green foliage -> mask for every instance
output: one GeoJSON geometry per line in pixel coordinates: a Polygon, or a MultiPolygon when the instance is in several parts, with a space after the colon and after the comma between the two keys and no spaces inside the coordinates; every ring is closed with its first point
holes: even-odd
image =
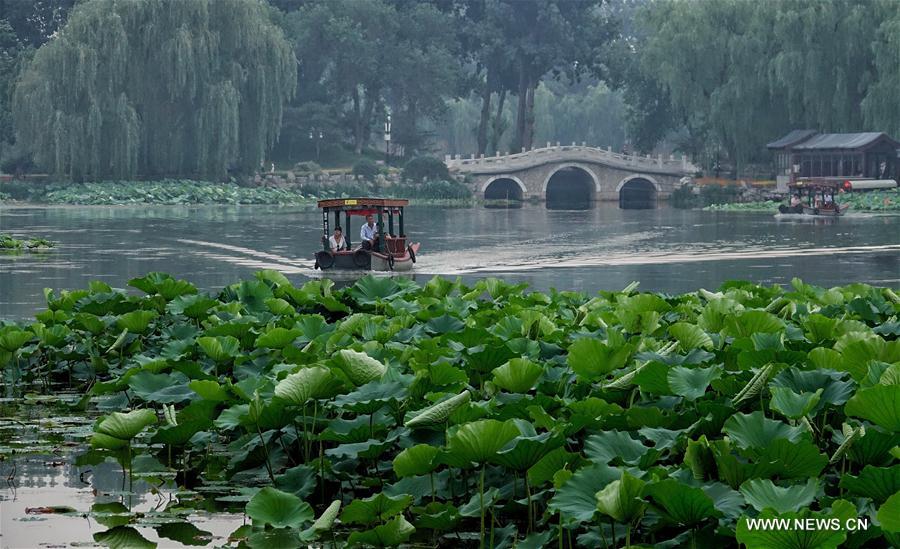
{"type": "Polygon", "coordinates": [[[404,181],[422,182],[433,181],[446,181],[451,179],[446,165],[440,159],[429,156],[421,156],[409,160],[403,168],[402,177],[404,181]]]}
{"type": "MultiPolygon", "coordinates": [[[[92,461],[113,457],[137,473],[152,466],[155,473],[196,475],[198,494],[232,488],[223,501],[241,501],[253,523],[234,534],[252,544],[293,546],[333,536],[337,544],[430,546],[432,537],[448,530],[489,540],[492,521],[495,535],[521,545],[569,531],[582,540],[601,535],[645,547],[667,539],[755,547],[835,547],[848,540],[846,531],[750,530],[748,518],[877,517],[882,529],[867,532],[869,546],[888,546],[892,538],[900,475],[896,372],[900,355],[894,332],[900,303],[893,291],[857,285],[827,290],[794,281],[790,289],[729,282],[717,291],[670,295],[634,292],[537,294],[493,278],[470,285],[437,278],[421,287],[406,279],[367,277],[341,289],[319,279],[295,288],[283,274],[267,271],[213,294],[201,294],[193,284],[156,272],[130,280],[131,293],[94,282],[88,290],[47,292],[48,309],[29,325],[0,325],[0,372],[11,387],[62,386],[105,408],[91,435],[92,461]]],[[[101,537],[141,543],[125,530],[110,531],[101,537]]]]}
{"type": "Polygon", "coordinates": [[[367,181],[374,181],[376,176],[380,173],[380,169],[376,163],[366,158],[355,163],[352,168],[352,174],[367,181]]]}
{"type": "Polygon", "coordinates": [[[271,23],[265,4],[252,0],[201,0],[173,3],[157,0],[124,3],[111,0],[88,0],[77,5],[56,38],[41,46],[18,83],[13,103],[18,140],[33,154],[37,164],[55,174],[73,179],[127,177],[136,175],[195,174],[222,178],[233,165],[248,171],[255,169],[277,140],[284,103],[293,95],[296,84],[296,60],[280,29],[271,23]]]}
{"type": "Polygon", "coordinates": [[[48,240],[42,238],[26,239],[22,240],[16,239],[10,235],[6,234],[0,234],[0,251],[21,250],[35,250],[46,249],[55,247],[54,243],[48,240]]]}

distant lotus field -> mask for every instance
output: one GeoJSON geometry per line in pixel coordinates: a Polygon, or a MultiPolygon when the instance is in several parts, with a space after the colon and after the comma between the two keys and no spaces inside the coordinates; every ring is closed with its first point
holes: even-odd
{"type": "MultiPolygon", "coordinates": [[[[84,391],[81,408],[98,416],[83,449],[95,459],[114,459],[127,471],[148,460],[173,473],[183,491],[227,485],[250,520],[231,535],[230,543],[250,547],[338,546],[479,547],[714,547],[785,548],[886,547],[900,542],[900,298],[893,290],[856,284],[826,290],[794,280],[788,289],[732,281],[715,290],[673,295],[638,292],[636,283],[616,293],[530,292],[526,287],[488,278],[472,285],[437,277],[422,285],[402,278],[365,278],[341,290],[325,279],[295,286],[278,272],[262,271],[217,293],[205,294],[189,282],[156,272],[129,281],[129,292],[97,281],[85,289],[46,293],[47,308],[30,323],[0,323],[0,360],[4,384],[31,393],[84,391]],[[756,519],[811,519],[839,526],[808,530],[763,528],[756,519]]],[[[134,547],[137,516],[123,513],[100,542],[134,547]]]]}

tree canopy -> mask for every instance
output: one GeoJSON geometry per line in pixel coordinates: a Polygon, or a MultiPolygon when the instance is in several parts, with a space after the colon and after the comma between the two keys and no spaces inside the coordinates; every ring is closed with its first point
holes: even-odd
{"type": "Polygon", "coordinates": [[[221,178],[231,166],[249,170],[257,167],[277,139],[285,102],[294,94],[296,83],[296,59],[280,28],[271,21],[269,7],[260,0],[194,0],[190,2],[89,0],[75,6],[65,26],[37,51],[13,94],[17,135],[22,145],[33,153],[36,163],[54,173],[76,179],[191,174],[221,178]]]}

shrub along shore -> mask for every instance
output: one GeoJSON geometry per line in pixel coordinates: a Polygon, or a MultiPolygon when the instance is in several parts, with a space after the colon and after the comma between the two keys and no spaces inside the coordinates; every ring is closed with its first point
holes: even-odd
{"type": "Polygon", "coordinates": [[[378,188],[370,182],[360,181],[358,185],[271,187],[242,186],[235,183],[218,183],[188,180],[163,180],[159,181],[115,181],[105,182],[41,184],[14,182],[0,185],[0,200],[16,200],[32,203],[60,205],[107,205],[158,204],[162,205],[221,204],[309,205],[321,199],[349,196],[371,195],[408,198],[417,203],[465,204],[474,203],[471,193],[465,185],[450,181],[429,181],[419,184],[400,184],[378,188]]]}
{"type": "Polygon", "coordinates": [[[48,308],[31,323],[0,324],[0,360],[4,382],[27,392],[62,386],[86,393],[84,404],[104,410],[90,437],[93,455],[110,456],[129,469],[136,455],[154,459],[200,494],[206,485],[232,486],[253,522],[232,534],[252,545],[293,545],[322,538],[362,545],[469,546],[520,543],[519,547],[712,546],[789,547],[886,546],[900,542],[900,299],[895,291],[858,284],[824,290],[795,280],[788,289],[731,281],[718,290],[669,295],[624,290],[588,296],[573,292],[527,293],[526,287],[488,278],[472,286],[436,277],[422,287],[406,279],[367,277],[342,290],[321,279],[296,287],[278,272],[264,271],[213,294],[202,293],[189,282],[156,272],[129,282],[140,296],[95,281],[88,289],[47,293],[48,308]],[[750,518],[834,519],[840,527],[804,532],[800,545],[795,531],[752,528],[750,518]],[[871,521],[868,530],[849,530],[843,525],[858,517],[871,521]]]}

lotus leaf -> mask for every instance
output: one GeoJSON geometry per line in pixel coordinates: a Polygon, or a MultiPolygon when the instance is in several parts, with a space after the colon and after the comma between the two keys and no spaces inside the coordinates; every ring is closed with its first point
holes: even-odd
{"type": "Polygon", "coordinates": [[[763,511],[768,508],[774,510],[778,513],[797,512],[807,507],[815,500],[818,490],[818,482],[811,478],[804,484],[799,484],[786,487],[779,486],[767,479],[752,479],[742,484],[740,490],[747,502],[758,511],[763,511]]]}
{"type": "Polygon", "coordinates": [[[501,388],[514,393],[522,393],[527,392],[532,389],[534,385],[543,373],[541,366],[527,359],[520,358],[516,358],[493,370],[493,380],[494,384],[501,388]]]}
{"type": "Polygon", "coordinates": [[[621,479],[612,481],[601,490],[596,493],[596,509],[600,512],[611,517],[616,521],[622,523],[629,523],[642,515],[647,504],[642,498],[645,482],[631,475],[627,472],[623,472],[621,479]]]}
{"type": "Polygon", "coordinates": [[[856,393],[846,404],[845,411],[847,415],[864,418],[892,432],[900,432],[900,385],[877,385],[872,387],[859,389],[856,393]]]}
{"type": "Polygon", "coordinates": [[[298,497],[270,487],[265,487],[252,497],[246,506],[246,513],[254,522],[263,525],[270,525],[275,528],[298,528],[304,523],[313,520],[314,516],[312,508],[298,497]]]}

